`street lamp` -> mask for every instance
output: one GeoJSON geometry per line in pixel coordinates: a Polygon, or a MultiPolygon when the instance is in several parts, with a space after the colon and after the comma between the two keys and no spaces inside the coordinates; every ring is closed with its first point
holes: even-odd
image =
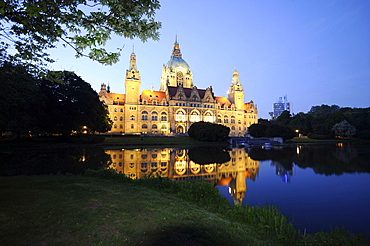
{"type": "Polygon", "coordinates": [[[299,137],[299,130],[297,129],[294,131],[297,133],[297,137],[299,137]]]}

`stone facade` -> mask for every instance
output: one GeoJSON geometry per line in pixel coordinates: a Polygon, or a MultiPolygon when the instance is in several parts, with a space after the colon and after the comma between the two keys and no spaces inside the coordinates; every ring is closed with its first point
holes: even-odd
{"type": "Polygon", "coordinates": [[[129,67],[126,71],[125,84],[125,94],[111,93],[108,87],[103,83],[98,97],[108,106],[110,117],[113,122],[111,133],[134,134],[164,135],[185,134],[193,122],[203,121],[221,124],[230,127],[230,136],[245,136],[248,127],[258,121],[258,113],[257,108],[253,101],[244,104],[244,91],[239,79],[239,75],[237,69],[233,73],[232,78],[227,97],[216,97],[211,86],[205,89],[198,89],[193,83],[193,76],[189,66],[182,57],[179,44],[176,39],[170,60],[167,64],[163,66],[160,87],[160,91],[148,90],[144,90],[140,93],[141,78],[136,63],[136,56],[133,52],[130,57],[130,63],[129,67]]]}

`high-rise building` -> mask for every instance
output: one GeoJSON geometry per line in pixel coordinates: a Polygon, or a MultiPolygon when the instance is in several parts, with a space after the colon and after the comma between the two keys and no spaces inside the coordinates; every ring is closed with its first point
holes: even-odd
{"type": "Polygon", "coordinates": [[[273,112],[271,112],[269,113],[273,120],[277,118],[285,111],[289,111],[290,114],[293,114],[292,105],[292,103],[290,102],[288,102],[287,95],[283,96],[285,97],[279,97],[279,99],[277,102],[273,103],[273,112]]]}
{"type": "Polygon", "coordinates": [[[179,44],[176,38],[173,48],[172,54],[167,64],[163,65],[159,91],[149,90],[140,91],[141,82],[140,73],[136,61],[136,56],[133,52],[130,56],[130,63],[126,73],[124,84],[126,94],[112,93],[108,90],[106,85],[102,83],[99,95],[100,100],[105,103],[108,107],[110,117],[113,122],[111,133],[166,135],[180,134],[187,132],[192,123],[202,121],[221,124],[230,127],[230,136],[243,136],[247,133],[247,128],[258,121],[258,114],[257,107],[253,101],[244,104],[244,91],[239,79],[239,73],[234,69],[227,97],[219,97],[215,96],[211,85],[205,89],[198,89],[193,82],[193,74],[188,64],[182,57],[179,44]]]}

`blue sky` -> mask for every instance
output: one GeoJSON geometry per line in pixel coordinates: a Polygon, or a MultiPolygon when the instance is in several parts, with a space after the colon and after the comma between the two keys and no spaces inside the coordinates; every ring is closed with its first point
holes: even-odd
{"type": "Polygon", "coordinates": [[[334,104],[344,107],[370,107],[370,1],[362,0],[231,0],[197,0],[178,1],[163,0],[161,9],[157,12],[156,19],[162,22],[160,41],[150,41],[143,43],[139,41],[115,37],[106,46],[113,51],[117,48],[125,46],[119,62],[112,66],[105,66],[84,58],[75,59],[73,50],[61,46],[50,52],[57,62],[50,65],[51,70],[73,70],[92,86],[96,91],[100,91],[100,84],[109,82],[112,92],[125,93],[123,83],[133,45],[137,56],[137,62],[142,81],[141,90],[148,89],[154,86],[155,90],[159,90],[162,65],[168,62],[177,33],[183,58],[189,65],[193,73],[193,82],[199,88],[205,88],[212,85],[216,96],[226,96],[231,80],[233,70],[237,68],[245,93],[245,102],[252,100],[257,104],[260,118],[269,118],[268,112],[272,111],[272,104],[285,94],[293,104],[293,113],[308,112],[312,106],[324,104],[334,104]]]}

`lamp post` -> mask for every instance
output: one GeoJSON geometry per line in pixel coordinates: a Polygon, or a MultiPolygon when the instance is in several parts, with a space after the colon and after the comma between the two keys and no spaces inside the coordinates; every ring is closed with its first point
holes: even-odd
{"type": "Polygon", "coordinates": [[[297,129],[294,131],[297,133],[297,137],[299,137],[299,130],[297,129]]]}

